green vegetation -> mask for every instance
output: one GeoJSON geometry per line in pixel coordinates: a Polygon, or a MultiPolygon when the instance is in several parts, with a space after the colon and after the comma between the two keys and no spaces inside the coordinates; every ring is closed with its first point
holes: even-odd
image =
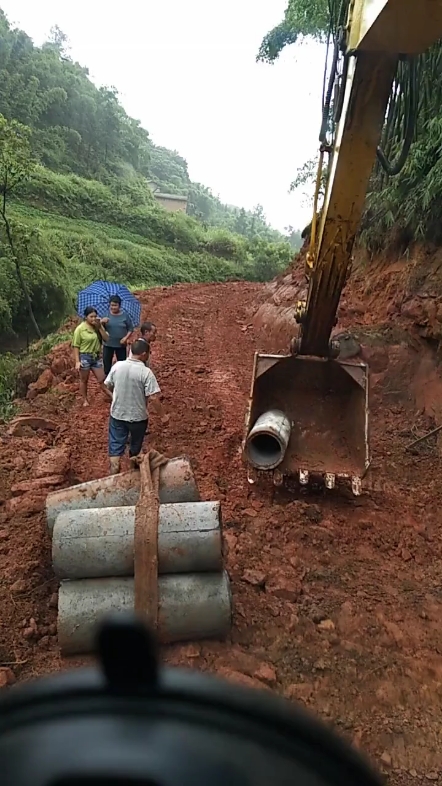
{"type": "MultiPolygon", "coordinates": [[[[390,246],[403,251],[412,242],[418,240],[442,244],[442,225],[440,218],[442,207],[442,160],[441,156],[442,116],[442,41],[412,62],[400,61],[392,88],[380,147],[390,162],[401,164],[402,152],[406,152],[407,125],[409,120],[415,120],[411,147],[403,166],[395,167],[401,171],[392,175],[392,169],[378,160],[371,176],[359,241],[372,253],[390,246]]],[[[350,0],[339,3],[335,0],[289,0],[283,21],[265,36],[258,54],[258,59],[272,64],[285,47],[310,36],[320,41],[329,41],[331,52],[337,37],[338,29],[348,10],[350,0]]],[[[297,175],[292,187],[296,188],[309,182],[312,192],[316,169],[314,161],[308,161],[297,175]]]]}
{"type": "Polygon", "coordinates": [[[114,87],[95,87],[86,70],[68,56],[66,36],[56,27],[43,47],[35,47],[25,32],[11,28],[4,13],[0,10],[0,328],[1,332],[43,334],[54,329],[72,309],[78,289],[102,277],[140,288],[177,282],[220,281],[231,279],[269,280],[287,266],[300,234],[291,228],[286,237],[268,226],[261,205],[251,212],[225,205],[206,187],[190,181],[185,159],[175,152],[153,145],[146,130],[123,110],[114,87]],[[157,186],[162,192],[188,195],[188,214],[166,212],[153,197],[151,185],[157,186]]]}

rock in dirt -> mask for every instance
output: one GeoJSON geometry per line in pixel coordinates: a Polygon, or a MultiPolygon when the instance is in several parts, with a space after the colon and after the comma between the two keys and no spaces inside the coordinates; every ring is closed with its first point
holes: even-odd
{"type": "Polygon", "coordinates": [[[12,496],[16,497],[29,492],[34,492],[59,485],[64,482],[64,475],[54,475],[27,481],[23,481],[13,485],[11,488],[11,492],[12,496]]]}
{"type": "Polygon", "coordinates": [[[266,579],[266,574],[261,571],[250,569],[244,571],[242,578],[244,581],[254,586],[264,587],[266,579]]]}
{"type": "Polygon", "coordinates": [[[49,636],[46,635],[41,638],[38,642],[38,647],[41,649],[48,649],[50,646],[51,642],[49,636]]]}
{"type": "Polygon", "coordinates": [[[51,595],[51,596],[48,604],[50,608],[57,609],[58,607],[58,593],[56,592],[51,595]]]}
{"type": "Polygon", "coordinates": [[[320,621],[318,624],[318,629],[321,631],[327,632],[331,632],[335,630],[335,625],[332,620],[328,619],[327,619],[320,621]]]}
{"type": "Polygon", "coordinates": [[[292,575],[281,573],[273,574],[273,577],[266,582],[265,588],[268,593],[278,598],[292,602],[298,601],[302,591],[302,587],[301,583],[297,577],[292,575]]]}
{"type": "Polygon", "coordinates": [[[217,670],[217,674],[224,679],[239,685],[250,688],[257,689],[255,688],[269,690],[270,688],[255,678],[250,677],[244,674],[226,667],[222,667],[217,670]]]}
{"type": "Polygon", "coordinates": [[[63,448],[52,448],[45,451],[37,458],[33,472],[36,478],[40,478],[57,475],[64,475],[67,471],[69,467],[69,452],[63,448]]]}
{"type": "Polygon", "coordinates": [[[313,688],[311,684],[305,683],[295,683],[288,686],[284,692],[284,694],[287,699],[300,701],[307,702],[311,697],[313,693],[313,688]]]}
{"type": "Polygon", "coordinates": [[[43,372],[38,378],[36,382],[29,384],[28,391],[26,397],[29,400],[34,400],[37,396],[47,392],[52,386],[54,381],[54,377],[52,371],[48,368],[43,371],[43,372]]]}
{"type": "Polygon", "coordinates": [[[198,644],[189,643],[179,648],[179,655],[184,658],[191,659],[198,658],[201,654],[201,648],[198,644]]]}
{"type": "Polygon", "coordinates": [[[319,505],[306,505],[303,512],[305,517],[312,523],[317,524],[322,520],[323,514],[319,505]]]}
{"type": "Polygon", "coordinates": [[[254,672],[253,677],[267,684],[271,685],[276,683],[277,679],[276,673],[274,668],[270,665],[266,663],[262,663],[256,671],[254,672]]]}
{"type": "Polygon", "coordinates": [[[32,415],[28,415],[24,416],[20,416],[12,421],[8,430],[8,434],[11,436],[26,436],[26,429],[49,431],[54,431],[58,429],[58,424],[55,422],[48,419],[32,415]]]}
{"type": "Polygon", "coordinates": [[[232,556],[236,548],[237,544],[237,535],[233,532],[224,529],[223,536],[223,545],[224,551],[226,556],[232,556]]]}
{"type": "Polygon", "coordinates": [[[361,351],[361,346],[358,340],[353,334],[347,332],[343,333],[341,332],[332,336],[333,339],[339,341],[340,347],[339,357],[343,360],[357,357],[361,351]]]}
{"type": "Polygon", "coordinates": [[[6,512],[9,517],[16,515],[31,515],[40,512],[44,509],[46,499],[46,495],[42,494],[37,494],[25,494],[22,496],[14,497],[8,501],[6,508],[6,512]]]}
{"type": "Polygon", "coordinates": [[[53,359],[50,370],[53,376],[56,377],[60,376],[61,374],[69,369],[70,361],[66,357],[61,356],[53,359]]]}
{"type": "Polygon", "coordinates": [[[312,621],[316,624],[318,624],[327,619],[328,617],[327,613],[323,610],[319,608],[315,607],[313,607],[310,612],[309,616],[312,621]]]}
{"type": "Polygon", "coordinates": [[[0,667],[0,689],[14,684],[16,681],[15,675],[11,669],[7,667],[0,667]]]}
{"type": "Polygon", "coordinates": [[[392,765],[392,759],[389,753],[385,751],[384,751],[380,757],[381,762],[386,766],[389,767],[392,765]]]}
{"type": "Polygon", "coordinates": [[[21,579],[20,579],[16,581],[11,585],[10,589],[12,593],[19,593],[26,592],[28,589],[28,584],[25,580],[21,579]]]}

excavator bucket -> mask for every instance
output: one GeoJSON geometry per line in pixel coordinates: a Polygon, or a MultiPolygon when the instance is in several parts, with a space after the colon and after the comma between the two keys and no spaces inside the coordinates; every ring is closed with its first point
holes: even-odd
{"type": "Polygon", "coordinates": [[[368,420],[368,368],[366,364],[302,356],[269,355],[256,353],[243,448],[246,462],[257,472],[274,472],[274,482],[282,482],[283,476],[295,476],[303,486],[311,481],[322,479],[327,488],[334,488],[337,479],[350,479],[354,495],[361,494],[362,479],[369,465],[368,420]]]}

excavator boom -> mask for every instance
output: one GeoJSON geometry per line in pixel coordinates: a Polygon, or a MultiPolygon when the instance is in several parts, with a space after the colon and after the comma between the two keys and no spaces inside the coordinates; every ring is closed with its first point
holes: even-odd
{"type": "Polygon", "coordinates": [[[345,363],[339,360],[339,345],[331,340],[341,294],[350,274],[354,241],[360,224],[369,178],[373,167],[399,59],[413,59],[442,37],[442,0],[350,0],[341,42],[344,64],[339,94],[336,100],[338,119],[332,149],[328,151],[321,138],[321,161],[325,151],[332,153],[319,228],[316,236],[316,208],[312,225],[312,243],[306,266],[308,285],[306,301],[296,304],[296,316],[300,326],[299,335],[291,342],[291,355],[256,355],[246,425],[244,452],[247,463],[256,470],[274,473],[274,482],[282,482],[283,476],[294,475],[305,485],[312,475],[320,475],[330,489],[339,477],[351,478],[354,494],[360,493],[362,478],[370,463],[368,436],[368,367],[362,362],[345,363]]]}

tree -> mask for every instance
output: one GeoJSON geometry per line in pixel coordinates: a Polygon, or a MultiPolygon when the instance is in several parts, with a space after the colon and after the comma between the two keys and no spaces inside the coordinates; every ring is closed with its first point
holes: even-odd
{"type": "Polygon", "coordinates": [[[238,234],[247,235],[248,230],[249,226],[249,222],[245,209],[241,208],[236,218],[234,226],[234,231],[238,233],[238,234]]]}
{"type": "Polygon", "coordinates": [[[14,120],[8,121],[0,114],[0,215],[3,222],[8,243],[18,279],[25,301],[30,320],[37,334],[41,339],[41,331],[35,318],[29,293],[21,268],[20,253],[14,237],[13,224],[9,219],[7,211],[9,199],[17,189],[31,174],[34,164],[31,151],[30,140],[30,129],[14,120]]]}
{"type": "Polygon", "coordinates": [[[59,27],[58,25],[54,25],[50,31],[49,38],[47,43],[51,46],[58,52],[59,56],[67,58],[69,53],[70,45],[68,37],[59,27]]]}
{"type": "Polygon", "coordinates": [[[303,240],[302,238],[301,231],[293,228],[295,227],[290,225],[284,228],[287,233],[289,242],[291,247],[295,252],[299,251],[303,244],[303,240]]]}
{"type": "Polygon", "coordinates": [[[266,35],[261,44],[257,57],[258,61],[274,63],[284,48],[307,36],[313,37],[323,41],[330,24],[329,0],[289,0],[284,16],[283,21],[266,35]]]}

